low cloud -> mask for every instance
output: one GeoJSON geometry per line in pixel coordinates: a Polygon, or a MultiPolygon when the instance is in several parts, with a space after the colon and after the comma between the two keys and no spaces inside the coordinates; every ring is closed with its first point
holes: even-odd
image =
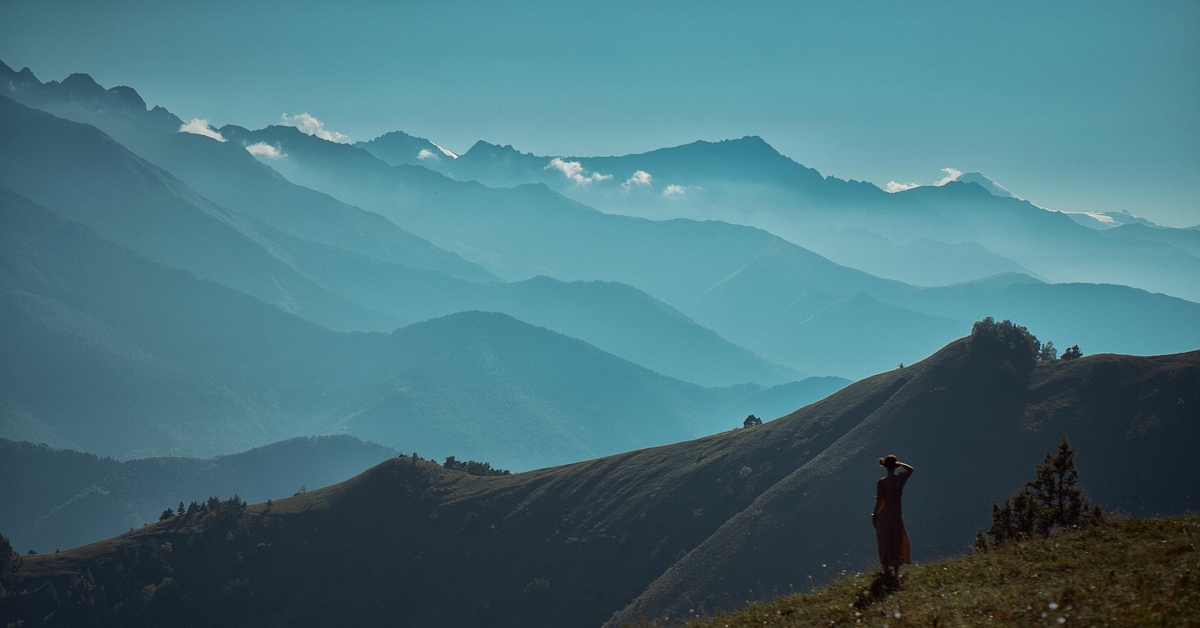
{"type": "Polygon", "coordinates": [[[436,161],[439,159],[437,154],[427,149],[421,149],[416,157],[420,160],[425,160],[432,159],[436,161]]]}
{"type": "MultiPolygon", "coordinates": [[[[890,193],[896,193],[922,186],[923,184],[914,182],[904,183],[894,181],[890,181],[885,185],[885,190],[890,193]]],[[[950,167],[940,169],[946,176],[931,185],[938,186],[942,186],[948,183],[959,179],[963,173],[957,169],[950,167]]]]}
{"type": "Polygon", "coordinates": [[[257,157],[264,157],[270,159],[280,159],[286,156],[282,153],[278,147],[262,142],[246,146],[246,150],[253,155],[257,157]]]}
{"type": "Polygon", "coordinates": [[[182,132],[200,135],[212,138],[220,142],[226,142],[226,140],[216,129],[211,126],[207,120],[198,118],[194,118],[188,122],[181,125],[178,132],[182,132]]]}
{"type": "Polygon", "coordinates": [[[920,187],[920,183],[899,183],[895,181],[889,181],[886,186],[886,191],[890,193],[894,193],[918,187],[920,187]]]}
{"type": "Polygon", "coordinates": [[[599,173],[584,174],[585,170],[580,162],[569,162],[556,157],[552,159],[544,169],[548,170],[553,169],[560,171],[569,179],[573,180],[576,184],[581,186],[614,178],[613,176],[599,173]]]}
{"type": "Polygon", "coordinates": [[[281,124],[298,128],[303,132],[332,142],[343,143],[350,143],[350,138],[344,134],[326,129],[323,122],[306,112],[290,116],[286,114],[281,115],[281,124]]]}
{"type": "Polygon", "coordinates": [[[947,176],[942,179],[934,185],[942,186],[957,179],[962,176],[963,172],[951,167],[941,169],[947,176]]]}
{"type": "Polygon", "coordinates": [[[674,196],[683,195],[693,188],[690,186],[681,186],[674,184],[670,184],[663,190],[662,195],[665,196],[674,196]]]}
{"type": "Polygon", "coordinates": [[[624,189],[628,190],[635,186],[645,187],[651,185],[652,175],[644,171],[638,170],[628,179],[621,185],[624,189]]]}

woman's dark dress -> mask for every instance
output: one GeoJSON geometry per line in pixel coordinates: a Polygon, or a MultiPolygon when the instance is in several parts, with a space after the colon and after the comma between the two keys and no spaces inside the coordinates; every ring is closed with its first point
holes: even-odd
{"type": "Polygon", "coordinates": [[[878,511],[874,519],[880,560],[883,567],[896,567],[911,563],[909,539],[903,522],[901,499],[903,488],[912,472],[902,469],[900,474],[892,474],[877,481],[877,491],[878,511]]]}

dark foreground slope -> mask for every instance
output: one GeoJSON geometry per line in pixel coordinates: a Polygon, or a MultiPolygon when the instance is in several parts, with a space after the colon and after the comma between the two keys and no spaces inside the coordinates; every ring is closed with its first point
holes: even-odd
{"type": "Polygon", "coordinates": [[[405,457],[390,460],[343,484],[239,512],[188,515],[57,555],[27,557],[2,577],[7,596],[0,621],[39,621],[51,614],[49,624],[142,625],[164,624],[302,625],[594,626],[645,617],[678,617],[693,609],[740,608],[745,600],[830,581],[841,571],[869,566],[875,548],[868,516],[879,455],[894,451],[918,469],[906,492],[906,515],[917,561],[963,552],[989,516],[989,503],[1014,491],[1063,432],[1077,445],[1080,474],[1093,500],[1134,513],[1176,513],[1200,507],[1200,497],[1186,477],[1200,434],[1200,352],[1145,358],[1109,355],[1028,365],[974,340],[960,340],[919,364],[872,377],[765,426],[509,477],[478,478],[405,457]]]}
{"type": "Polygon", "coordinates": [[[1009,625],[1200,625],[1200,590],[1194,580],[1200,564],[1200,515],[1192,515],[1148,520],[1132,519],[1048,539],[1007,545],[997,551],[920,565],[906,572],[902,589],[891,593],[876,584],[877,572],[855,575],[818,590],[749,606],[733,615],[721,614],[687,624],[691,628],[737,628],[769,626],[859,625],[876,626],[900,625],[913,626],[1004,624],[1009,625]]]}

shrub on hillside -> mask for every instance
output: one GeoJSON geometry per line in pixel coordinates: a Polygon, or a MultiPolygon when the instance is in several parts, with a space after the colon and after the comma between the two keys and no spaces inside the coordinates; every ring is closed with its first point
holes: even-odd
{"type": "Polygon", "coordinates": [[[510,475],[510,471],[491,467],[490,463],[486,462],[478,462],[473,460],[463,461],[459,461],[453,456],[447,456],[442,466],[447,469],[461,471],[477,476],[493,476],[510,475]]]}

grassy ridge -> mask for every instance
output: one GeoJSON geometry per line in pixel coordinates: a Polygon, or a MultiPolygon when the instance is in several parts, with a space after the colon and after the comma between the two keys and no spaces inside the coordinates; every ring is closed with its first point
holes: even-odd
{"type": "Polygon", "coordinates": [[[1200,625],[1200,515],[1149,520],[1131,519],[1040,540],[1009,544],[994,551],[920,565],[904,571],[900,591],[889,592],[872,572],[849,577],[812,592],[782,597],[772,602],[752,605],[734,614],[720,614],[688,623],[691,628],[732,628],[754,626],[864,625],[881,626],[1034,625],[1200,625]]]}

